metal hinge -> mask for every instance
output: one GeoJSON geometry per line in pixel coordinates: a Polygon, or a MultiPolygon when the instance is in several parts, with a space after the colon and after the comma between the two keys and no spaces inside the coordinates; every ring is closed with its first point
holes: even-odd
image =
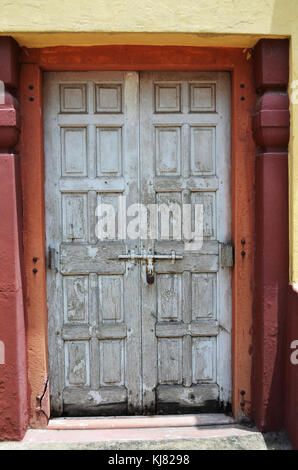
{"type": "Polygon", "coordinates": [[[57,256],[56,249],[52,247],[49,247],[48,250],[48,268],[53,271],[58,272],[57,265],[57,256]]]}
{"type": "Polygon", "coordinates": [[[235,263],[234,251],[234,247],[233,243],[222,243],[221,246],[221,266],[224,267],[233,267],[235,263]]]}

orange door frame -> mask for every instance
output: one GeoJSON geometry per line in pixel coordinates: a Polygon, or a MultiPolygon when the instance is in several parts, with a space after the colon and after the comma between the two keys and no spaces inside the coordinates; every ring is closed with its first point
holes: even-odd
{"type": "Polygon", "coordinates": [[[233,381],[233,412],[235,417],[251,414],[252,329],[254,290],[254,255],[255,247],[254,236],[255,230],[254,201],[255,159],[256,151],[251,129],[251,116],[256,100],[256,96],[253,84],[253,64],[245,52],[235,48],[209,48],[170,46],[96,46],[92,47],[58,47],[39,49],[24,49],[22,54],[20,95],[22,114],[21,144],[20,142],[22,180],[25,288],[25,299],[29,379],[31,427],[46,427],[49,412],[47,317],[45,248],[44,171],[42,98],[42,71],[132,70],[137,71],[145,70],[230,71],[232,78],[232,229],[235,250],[235,266],[233,270],[232,292],[233,300],[232,357],[233,381]]]}

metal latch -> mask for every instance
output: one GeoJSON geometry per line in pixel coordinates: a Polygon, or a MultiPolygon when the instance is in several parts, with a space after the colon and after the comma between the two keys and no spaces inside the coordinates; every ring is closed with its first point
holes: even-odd
{"type": "Polygon", "coordinates": [[[154,284],[154,260],[171,260],[173,264],[177,260],[183,259],[183,255],[178,255],[173,249],[170,254],[160,254],[162,255],[153,254],[144,250],[142,254],[137,254],[132,250],[129,254],[123,255],[119,255],[118,258],[120,260],[129,260],[133,261],[138,260],[142,260],[146,261],[146,276],[148,284],[154,284]]]}
{"type": "Polygon", "coordinates": [[[234,247],[232,243],[222,243],[221,246],[221,266],[224,267],[233,267],[234,265],[234,247]]]}
{"type": "Polygon", "coordinates": [[[154,283],[154,259],[152,255],[148,255],[146,259],[146,277],[147,283],[151,285],[152,284],[154,283]]]}

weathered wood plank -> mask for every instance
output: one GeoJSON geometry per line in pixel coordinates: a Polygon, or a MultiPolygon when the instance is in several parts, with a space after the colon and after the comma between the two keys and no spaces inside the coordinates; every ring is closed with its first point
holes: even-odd
{"type": "Polygon", "coordinates": [[[61,265],[61,272],[66,275],[71,273],[82,274],[88,274],[92,272],[104,274],[125,274],[125,262],[117,260],[119,254],[126,254],[125,245],[123,242],[102,242],[100,244],[94,245],[61,244],[61,251],[60,259],[61,265]]]}
{"type": "Polygon", "coordinates": [[[127,334],[127,327],[125,324],[121,324],[111,325],[108,324],[104,325],[99,325],[99,327],[95,330],[95,334],[97,338],[102,339],[122,339],[126,338],[127,334]]]}
{"type": "Polygon", "coordinates": [[[92,332],[91,331],[91,327],[87,325],[64,325],[62,329],[62,338],[64,341],[73,340],[89,340],[91,337],[92,332]]]}
{"type": "Polygon", "coordinates": [[[61,192],[84,192],[93,191],[103,193],[119,193],[119,195],[124,192],[125,187],[125,183],[123,177],[117,177],[101,176],[93,179],[81,178],[74,178],[70,177],[66,178],[59,178],[59,188],[61,192]]]}
{"type": "Polygon", "coordinates": [[[201,322],[183,323],[176,322],[164,323],[156,323],[156,337],[182,337],[187,335],[195,337],[198,336],[214,336],[218,335],[219,331],[219,326],[217,321],[199,321],[201,322]]]}
{"type": "Polygon", "coordinates": [[[187,189],[191,191],[209,191],[213,192],[218,190],[219,186],[219,182],[217,177],[213,176],[200,177],[196,176],[191,177],[183,179],[178,177],[174,179],[167,177],[159,176],[155,178],[154,182],[155,192],[164,192],[181,191],[187,189]]]}
{"type": "Polygon", "coordinates": [[[194,385],[190,387],[186,387],[175,385],[159,385],[157,391],[158,411],[165,413],[177,413],[178,410],[184,412],[206,412],[217,411],[219,408],[219,403],[218,399],[219,395],[218,384],[201,384],[199,385],[194,385]]]}
{"type": "MultiPolygon", "coordinates": [[[[155,243],[155,254],[169,254],[173,249],[177,255],[181,254],[184,255],[185,246],[184,241],[168,240],[161,241],[157,240],[155,243]]],[[[199,252],[200,255],[219,255],[219,244],[217,240],[204,240],[199,252]]],[[[196,252],[193,254],[196,255],[196,252]]]]}
{"type": "Polygon", "coordinates": [[[78,407],[86,405],[91,406],[95,406],[108,404],[125,402],[127,399],[127,391],[125,387],[103,387],[97,390],[93,390],[83,387],[65,387],[63,394],[64,403],[67,405],[74,405],[78,407]]]}
{"type": "Polygon", "coordinates": [[[184,254],[183,260],[177,260],[174,264],[170,261],[166,260],[157,260],[155,263],[155,271],[160,274],[165,273],[182,273],[185,271],[189,271],[195,273],[200,273],[217,272],[219,265],[218,255],[203,255],[195,253],[189,254],[184,254]]]}

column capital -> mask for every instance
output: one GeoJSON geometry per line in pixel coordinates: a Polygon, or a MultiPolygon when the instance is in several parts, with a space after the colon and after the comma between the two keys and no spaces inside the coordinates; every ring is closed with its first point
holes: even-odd
{"type": "Polygon", "coordinates": [[[10,91],[18,89],[19,71],[19,47],[17,43],[13,38],[4,36],[0,38],[0,79],[4,84],[6,89],[10,91]]]}
{"type": "Polygon", "coordinates": [[[289,100],[288,94],[285,92],[276,92],[268,91],[261,96],[256,103],[252,121],[253,133],[254,139],[259,148],[264,152],[272,152],[287,151],[290,134],[290,123],[289,100]]]}
{"type": "Polygon", "coordinates": [[[259,93],[259,97],[256,103],[253,115],[252,123],[254,139],[261,152],[287,152],[290,133],[289,129],[290,125],[289,100],[287,92],[289,73],[289,41],[286,39],[262,39],[257,44],[254,50],[254,67],[255,85],[256,89],[259,93]]]}
{"type": "Polygon", "coordinates": [[[19,111],[19,106],[17,101],[15,98],[17,92],[19,77],[19,46],[13,38],[9,37],[0,37],[0,80],[3,82],[0,87],[0,152],[12,152],[18,143],[20,126],[19,111]]]}
{"type": "Polygon", "coordinates": [[[254,66],[255,86],[256,90],[263,92],[267,90],[287,90],[289,75],[289,39],[261,39],[254,48],[254,66]]]}

